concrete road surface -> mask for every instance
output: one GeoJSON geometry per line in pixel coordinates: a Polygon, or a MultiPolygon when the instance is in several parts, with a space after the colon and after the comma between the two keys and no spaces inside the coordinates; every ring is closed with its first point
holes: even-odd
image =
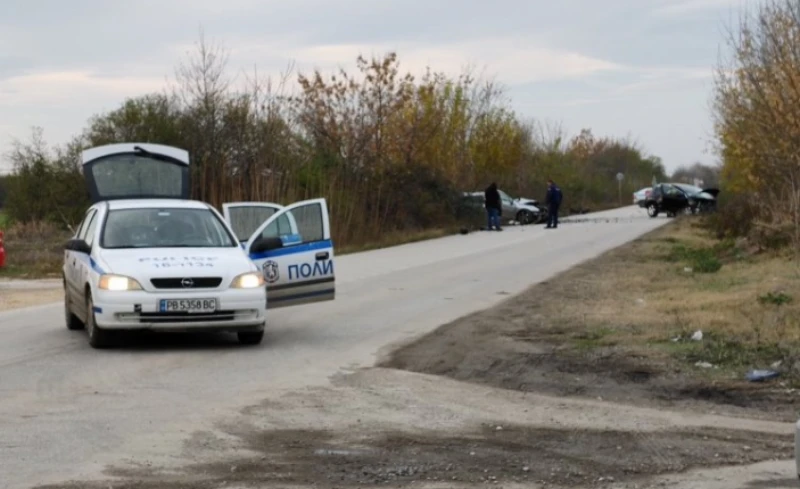
{"type": "Polygon", "coordinates": [[[65,329],[61,303],[0,314],[0,488],[23,488],[98,474],[106,464],[132,460],[166,460],[180,453],[190,434],[219,422],[235,422],[240,410],[268,399],[328,385],[336,373],[373,365],[377,354],[397,343],[425,334],[443,323],[492,305],[562,271],[667,223],[666,219],[648,219],[642,210],[632,207],[588,216],[550,232],[539,226],[509,227],[502,233],[482,232],[340,257],[336,259],[337,299],[329,303],[278,310],[271,314],[264,343],[256,348],[239,346],[232,335],[134,337],[132,345],[105,351],[91,350],[83,333],[65,329]]]}

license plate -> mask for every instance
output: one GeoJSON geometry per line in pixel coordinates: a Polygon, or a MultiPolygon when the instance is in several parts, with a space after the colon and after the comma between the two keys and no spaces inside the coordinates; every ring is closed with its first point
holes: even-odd
{"type": "Polygon", "coordinates": [[[159,308],[160,312],[175,312],[198,313],[212,313],[216,311],[217,305],[216,299],[172,299],[168,300],[161,300],[159,308]]]}

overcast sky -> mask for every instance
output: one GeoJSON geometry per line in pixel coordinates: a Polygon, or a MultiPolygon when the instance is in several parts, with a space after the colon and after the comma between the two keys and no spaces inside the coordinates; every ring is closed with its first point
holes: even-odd
{"type": "Polygon", "coordinates": [[[571,135],[588,126],[598,135],[631,136],[652,154],[662,157],[668,169],[697,160],[712,164],[716,159],[708,145],[712,137],[709,110],[713,71],[726,30],[742,7],[754,5],[757,0],[228,0],[4,0],[0,24],[0,148],[4,154],[13,138],[27,138],[32,126],[41,126],[49,143],[61,143],[81,130],[91,115],[117,107],[124,98],[161,89],[204,29],[206,38],[229,48],[231,74],[257,64],[259,72],[278,74],[292,60],[299,69],[350,67],[358,53],[379,55],[396,49],[403,68],[418,72],[426,66],[456,74],[467,64],[482,68],[505,85],[515,110],[524,117],[561,122],[571,135]]]}

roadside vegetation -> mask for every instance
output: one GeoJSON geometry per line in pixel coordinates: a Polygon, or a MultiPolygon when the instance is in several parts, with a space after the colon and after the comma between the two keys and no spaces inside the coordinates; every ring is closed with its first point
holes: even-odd
{"type": "MultiPolygon", "coordinates": [[[[29,139],[16,142],[6,156],[14,164],[14,173],[5,179],[4,211],[18,226],[55,224],[60,233],[53,241],[63,240],[88,206],[77,159],[79,151],[86,147],[124,141],[163,143],[188,149],[192,157],[192,196],[219,206],[224,202],[247,200],[287,203],[321,196],[328,199],[336,246],[355,251],[454,231],[475,217],[461,207],[460,192],[483,190],[492,180],[511,195],[543,199],[546,179],[552,177],[564,188],[564,208],[605,209],[621,204],[615,174],[623,171],[622,204],[629,204],[632,192],[665,175],[661,161],[628,139],[594,136],[589,128],[571,137],[557,125],[525,119],[514,113],[502,87],[490,80],[477,78],[469,69],[457,77],[431,69],[415,76],[402,70],[401,59],[394,53],[370,59],[358,57],[354,71],[297,73],[290,67],[277,78],[264,77],[256,72],[233,75],[227,67],[227,49],[201,39],[196,50],[176,67],[175,75],[163,91],[124,100],[117,109],[93,117],[82,132],[65,145],[48,145],[42,129],[36,127],[29,139]]],[[[25,269],[30,266],[12,254],[9,259],[25,269]]]]}
{"type": "Polygon", "coordinates": [[[744,236],[760,246],[771,248],[789,248],[797,252],[800,248],[800,150],[798,144],[800,133],[800,34],[800,3],[789,0],[772,0],[743,13],[740,25],[730,31],[728,41],[729,57],[720,64],[713,99],[716,138],[722,161],[722,212],[713,224],[720,237],[744,236]]]}
{"type": "MultiPolygon", "coordinates": [[[[800,134],[800,2],[775,0],[745,11],[728,38],[729,57],[720,64],[713,94],[716,140],[721,162],[719,212],[706,217],[685,216],[637,241],[572,270],[492,309],[460,320],[396,352],[386,366],[442,375],[518,390],[591,397],[656,405],[684,405],[698,411],[733,411],[740,415],[796,421],[796,392],[800,382],[800,134]],[[772,377],[752,381],[747,374],[760,370],[772,377]]],[[[704,168],[684,166],[672,177],[678,180],[696,176],[717,184],[713,175],[704,176],[704,168]]]]}
{"type": "Polygon", "coordinates": [[[465,317],[397,351],[384,366],[439,375],[516,390],[601,398],[612,401],[689,407],[706,411],[745,410],[734,414],[792,420],[795,414],[795,389],[800,386],[800,267],[789,261],[785,252],[759,252],[742,241],[719,241],[707,228],[707,223],[692,217],[680,217],[674,223],[563,274],[489,310],[465,317]],[[781,377],[762,383],[749,382],[745,375],[755,369],[775,369],[781,377]]]}

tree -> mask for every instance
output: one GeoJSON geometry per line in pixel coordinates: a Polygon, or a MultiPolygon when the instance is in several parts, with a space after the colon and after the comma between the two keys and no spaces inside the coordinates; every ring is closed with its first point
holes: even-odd
{"type": "Polygon", "coordinates": [[[720,182],[720,173],[719,168],[713,167],[696,162],[689,166],[680,166],[673,172],[671,180],[692,184],[697,180],[703,183],[699,184],[705,188],[718,187],[720,182]]]}
{"type": "Polygon", "coordinates": [[[15,220],[53,220],[65,225],[76,221],[88,205],[78,161],[79,152],[88,146],[135,141],[174,145],[188,150],[191,157],[192,197],[218,206],[229,201],[265,201],[285,203],[323,196],[327,199],[336,245],[361,244],[382,240],[388,235],[455,226],[462,192],[483,188],[492,180],[513,196],[543,191],[547,178],[556,178],[565,190],[566,201],[597,208],[618,206],[616,172],[626,172],[626,190],[638,180],[649,182],[654,174],[664,174],[660,162],[625,140],[594,137],[588,129],[571,141],[559,125],[522,120],[510,108],[502,87],[493,81],[476,79],[469,69],[454,77],[429,69],[419,77],[403,71],[396,52],[370,58],[357,57],[354,71],[296,73],[297,89],[288,97],[292,66],[275,81],[260,76],[256,70],[235,86],[226,68],[227,52],[222,46],[206,42],[202,36],[195,49],[176,69],[176,83],[167,91],[126,99],[118,108],[91,118],[83,133],[64,147],[48,148],[39,132],[27,143],[16,143],[10,157],[15,164],[14,184],[10,186],[7,204],[15,220]]]}
{"type": "MultiPolygon", "coordinates": [[[[774,0],[746,13],[728,40],[733,54],[729,63],[720,65],[716,79],[714,103],[715,130],[723,163],[721,177],[725,190],[752,212],[746,219],[753,224],[754,237],[775,242],[792,241],[796,250],[800,245],[800,3],[793,0],[774,0]]],[[[741,221],[742,216],[738,215],[728,220],[727,230],[747,230],[734,221],[741,221]]]]}

